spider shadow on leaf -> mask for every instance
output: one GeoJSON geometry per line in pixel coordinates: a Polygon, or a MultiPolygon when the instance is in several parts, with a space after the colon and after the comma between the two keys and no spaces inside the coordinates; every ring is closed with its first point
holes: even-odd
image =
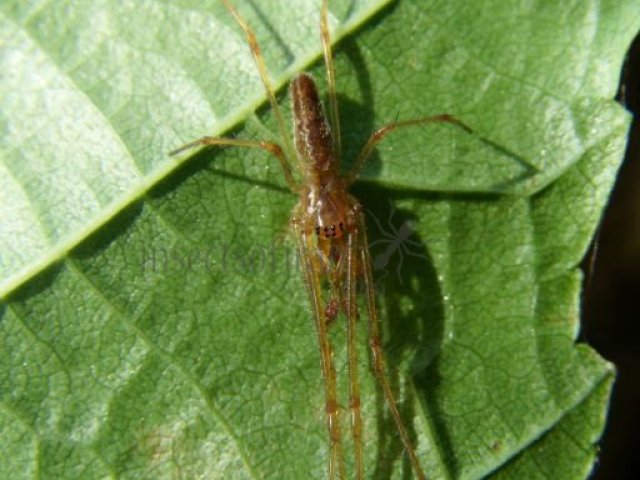
{"type": "MultiPolygon", "coordinates": [[[[426,417],[436,437],[437,447],[445,457],[450,471],[456,471],[452,446],[435,393],[440,383],[438,375],[438,356],[443,339],[445,310],[437,272],[428,247],[419,236],[419,220],[413,212],[397,207],[397,202],[405,193],[399,195],[379,185],[361,184],[353,190],[366,206],[368,232],[383,333],[383,342],[388,361],[388,375],[396,396],[401,414],[409,428],[413,441],[417,444],[416,418],[426,417]],[[425,416],[420,413],[420,409],[425,409],[425,416]]],[[[403,458],[403,478],[412,478],[411,466],[404,456],[402,445],[396,436],[392,417],[385,407],[381,393],[377,390],[376,417],[378,433],[378,452],[374,478],[390,478],[396,460],[403,458]]]]}

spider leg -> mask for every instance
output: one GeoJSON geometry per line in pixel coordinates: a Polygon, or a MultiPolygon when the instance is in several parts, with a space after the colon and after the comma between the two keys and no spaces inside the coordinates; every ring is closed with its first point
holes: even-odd
{"type": "Polygon", "coordinates": [[[468,126],[450,114],[442,114],[433,116],[403,121],[397,121],[386,125],[376,130],[369,138],[357,156],[351,171],[346,177],[346,184],[348,188],[356,179],[360,173],[363,166],[378,143],[383,140],[386,135],[397,129],[412,126],[418,126],[431,123],[443,122],[452,124],[457,126],[468,132],[473,132],[468,126]]]}
{"type": "Polygon", "coordinates": [[[281,111],[276,100],[275,91],[269,77],[265,62],[255,34],[253,30],[232,4],[227,0],[222,0],[224,5],[234,18],[243,31],[259,72],[260,77],[278,124],[278,127],[283,144],[287,152],[292,152],[288,131],[285,125],[281,111]]]}
{"type": "Polygon", "coordinates": [[[323,268],[318,257],[313,236],[305,232],[295,223],[296,232],[301,264],[310,297],[313,310],[317,335],[321,357],[321,363],[325,389],[327,424],[329,436],[329,480],[346,479],[337,394],[336,373],[333,361],[333,350],[328,337],[326,311],[323,305],[321,279],[323,275],[323,268]]]}
{"type": "Polygon", "coordinates": [[[322,0],[321,13],[321,38],[327,75],[329,99],[330,117],[333,130],[333,152],[336,157],[340,159],[341,149],[341,137],[338,105],[336,93],[336,86],[335,71],[331,46],[331,40],[328,22],[328,0],[322,0]]]}
{"type": "Polygon", "coordinates": [[[301,188],[295,180],[293,176],[291,166],[280,145],[271,142],[246,140],[220,137],[205,136],[182,146],[171,152],[170,155],[176,155],[188,150],[201,146],[232,146],[252,148],[259,148],[264,150],[276,157],[279,161],[285,176],[285,179],[291,191],[295,193],[299,192],[301,188]]]}
{"type": "Polygon", "coordinates": [[[347,248],[346,281],[348,298],[347,321],[347,343],[350,399],[349,404],[351,411],[351,429],[353,438],[356,480],[364,479],[362,432],[362,424],[360,386],[358,375],[357,356],[357,331],[356,327],[357,313],[356,289],[357,283],[358,257],[358,251],[367,245],[358,245],[358,234],[350,233],[347,239],[347,248]]]}
{"type": "MultiPolygon", "coordinates": [[[[420,480],[426,480],[419,461],[411,442],[409,435],[400,415],[395,398],[390,386],[386,373],[385,361],[381,343],[380,328],[375,299],[375,293],[370,254],[367,248],[361,248],[359,254],[363,269],[369,325],[369,340],[373,361],[373,369],[383,393],[387,405],[392,415],[397,430],[416,476],[420,480]]],[[[367,242],[364,218],[359,216],[359,233],[361,237],[360,244],[366,246],[367,242]]]]}

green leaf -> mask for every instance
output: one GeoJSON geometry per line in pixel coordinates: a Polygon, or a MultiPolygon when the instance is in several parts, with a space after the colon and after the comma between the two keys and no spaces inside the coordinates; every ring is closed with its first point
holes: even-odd
{"type": "MultiPolygon", "coordinates": [[[[325,478],[327,451],[323,385],[307,297],[286,227],[295,199],[287,190],[277,163],[262,152],[232,148],[204,151],[191,158],[172,158],[165,153],[201,135],[230,133],[241,138],[279,139],[270,107],[254,110],[266,100],[243,35],[219,2],[3,2],[0,8],[0,90],[2,133],[0,173],[0,314],[1,476],[15,478],[325,478]]],[[[367,210],[390,376],[429,478],[585,478],[593,465],[614,371],[588,347],[577,343],[581,274],[577,268],[599,220],[624,149],[629,116],[612,100],[626,46],[640,25],[636,2],[495,2],[479,6],[460,1],[361,0],[330,5],[337,39],[336,66],[346,166],[376,127],[395,120],[452,112],[473,129],[473,135],[448,124],[398,130],[381,143],[354,192],[367,210]]],[[[256,32],[275,84],[280,86],[320,55],[318,1],[236,3],[256,32]]],[[[363,314],[360,351],[368,478],[407,478],[410,470],[370,371],[363,314]]],[[[332,327],[348,431],[343,324],[332,327]]],[[[324,89],[324,67],[317,63],[310,69],[324,89]]]]}

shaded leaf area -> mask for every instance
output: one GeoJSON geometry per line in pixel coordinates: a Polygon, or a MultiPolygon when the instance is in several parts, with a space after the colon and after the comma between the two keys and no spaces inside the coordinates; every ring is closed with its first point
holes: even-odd
{"type": "MultiPolygon", "coordinates": [[[[391,379],[425,469],[431,478],[585,478],[593,464],[614,370],[585,345],[578,345],[580,272],[576,269],[598,222],[624,148],[627,118],[611,101],[624,48],[640,24],[631,2],[597,3],[570,9],[544,1],[524,12],[506,4],[477,11],[458,2],[394,3],[341,45],[336,64],[347,160],[375,127],[389,121],[449,111],[457,114],[474,128],[474,136],[447,126],[403,131],[383,143],[354,192],[366,207],[391,379]]],[[[16,478],[325,478],[327,451],[322,379],[307,300],[287,230],[288,215],[296,199],[284,189],[279,168],[259,152],[229,149],[199,153],[161,181],[139,201],[118,209],[116,217],[56,263],[13,293],[0,308],[0,421],[4,442],[0,470],[16,478]]],[[[175,145],[209,131],[213,119],[193,113],[216,102],[187,94],[177,99],[152,95],[139,99],[144,109],[124,104],[144,119],[122,112],[122,122],[140,130],[159,104],[158,124],[179,134],[139,141],[140,151],[156,148],[154,155],[133,154],[139,175],[155,170],[149,161],[175,145]]],[[[411,478],[388,413],[369,373],[365,322],[360,322],[366,462],[369,478],[411,478]]],[[[274,121],[266,108],[231,133],[245,138],[274,138],[274,121]]],[[[339,325],[333,329],[345,416],[348,424],[343,333],[339,325]]],[[[194,57],[181,75],[214,75],[208,59],[194,57]]],[[[271,65],[284,60],[274,33],[265,47],[271,65]]],[[[289,29],[296,47],[299,24],[274,19],[289,46],[289,29]]],[[[227,116],[244,119],[254,100],[231,107],[227,116]]],[[[234,93],[239,84],[223,73],[234,93]]],[[[132,150],[124,133],[113,134],[132,150]]],[[[150,34],[139,23],[136,35],[150,34]]],[[[252,22],[261,14],[246,10],[252,22]]],[[[12,248],[22,239],[14,232],[12,248]]],[[[322,65],[312,71],[322,79],[322,65]]]]}

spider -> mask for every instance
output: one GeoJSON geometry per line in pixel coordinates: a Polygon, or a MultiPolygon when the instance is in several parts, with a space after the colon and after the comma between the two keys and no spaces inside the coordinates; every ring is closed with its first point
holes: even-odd
{"type": "MultiPolygon", "coordinates": [[[[341,143],[335,75],[328,22],[328,0],[321,0],[320,34],[327,75],[329,99],[329,120],[325,114],[314,79],[307,73],[297,74],[290,83],[294,129],[295,158],[289,158],[280,144],[271,142],[207,136],[186,144],[171,153],[175,155],[199,146],[229,146],[262,149],[276,157],[282,168],[287,185],[300,199],[293,211],[291,220],[297,243],[303,275],[309,293],[319,347],[324,384],[326,413],[329,442],[328,479],[347,478],[343,450],[336,373],[328,330],[341,312],[346,317],[349,388],[349,406],[351,413],[351,434],[353,438],[355,478],[364,479],[363,444],[363,427],[360,403],[360,386],[357,366],[356,331],[358,282],[363,282],[373,369],[416,477],[421,480],[426,478],[399,412],[387,375],[382,347],[370,255],[362,205],[348,191],[376,146],[387,134],[399,128],[438,122],[448,122],[469,131],[466,125],[451,115],[446,114],[390,123],[374,131],[357,156],[350,173],[340,174],[341,143]],[[302,181],[294,179],[292,163],[296,165],[302,181]]],[[[221,0],[244,32],[276,119],[283,145],[288,148],[289,142],[284,123],[256,36],[249,25],[228,0],[221,0]]]]}

